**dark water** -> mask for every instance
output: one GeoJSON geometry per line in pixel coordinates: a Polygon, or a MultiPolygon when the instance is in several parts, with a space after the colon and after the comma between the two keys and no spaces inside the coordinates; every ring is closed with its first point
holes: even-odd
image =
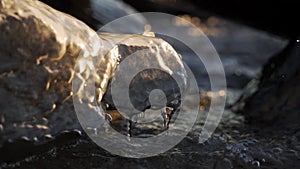
{"type": "MultiPolygon", "coordinates": [[[[199,130],[195,129],[183,140],[176,146],[170,150],[158,156],[142,159],[132,159],[116,156],[104,150],[91,141],[85,134],[80,134],[77,132],[72,132],[59,135],[52,141],[46,144],[39,146],[34,146],[29,143],[22,143],[19,147],[15,147],[15,151],[10,151],[4,159],[8,161],[15,161],[11,163],[2,163],[1,168],[69,168],[158,168],[162,167],[173,168],[183,168],[187,167],[192,168],[296,168],[299,164],[299,156],[300,146],[299,142],[300,134],[299,130],[295,128],[285,129],[264,129],[246,126],[241,123],[239,118],[235,117],[230,117],[230,121],[224,120],[209,140],[203,144],[198,144],[198,134],[199,130]]],[[[17,146],[15,144],[6,146],[17,146]]],[[[4,153],[2,148],[1,153],[4,153]]]]}

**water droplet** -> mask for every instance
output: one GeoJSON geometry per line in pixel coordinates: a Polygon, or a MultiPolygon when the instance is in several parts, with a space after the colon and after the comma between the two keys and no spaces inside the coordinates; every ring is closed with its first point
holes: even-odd
{"type": "Polygon", "coordinates": [[[30,141],[30,140],[27,136],[23,136],[20,138],[26,141],[30,141]]]}
{"type": "Polygon", "coordinates": [[[260,167],[260,162],[256,160],[254,160],[253,162],[252,160],[252,165],[254,165],[258,167],[260,167]]]}

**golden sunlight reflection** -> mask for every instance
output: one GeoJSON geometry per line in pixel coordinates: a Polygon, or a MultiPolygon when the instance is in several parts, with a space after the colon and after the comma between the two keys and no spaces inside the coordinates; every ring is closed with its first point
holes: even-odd
{"type": "Polygon", "coordinates": [[[50,134],[45,134],[44,137],[48,139],[53,139],[53,136],[50,134]]]}
{"type": "Polygon", "coordinates": [[[214,17],[209,17],[206,21],[202,21],[199,17],[193,17],[189,15],[179,15],[178,18],[176,16],[173,22],[175,26],[184,27],[186,27],[190,25],[191,24],[192,24],[196,27],[190,27],[188,30],[188,34],[192,36],[200,36],[203,34],[197,30],[199,29],[206,35],[211,36],[215,36],[219,35],[222,31],[219,27],[221,23],[221,22],[218,18],[214,17]]]}
{"type": "Polygon", "coordinates": [[[50,128],[47,126],[38,124],[37,123],[36,128],[43,130],[48,130],[50,128]]]}
{"type": "Polygon", "coordinates": [[[199,110],[204,111],[204,110],[208,110],[209,106],[210,108],[211,99],[214,97],[224,97],[226,96],[226,92],[224,90],[220,90],[215,92],[210,91],[206,92],[200,94],[200,103],[199,110]]]}

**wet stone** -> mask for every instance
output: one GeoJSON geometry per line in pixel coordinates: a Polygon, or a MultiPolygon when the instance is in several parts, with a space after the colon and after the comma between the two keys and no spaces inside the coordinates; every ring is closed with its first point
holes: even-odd
{"type": "Polygon", "coordinates": [[[300,67],[298,61],[300,57],[300,44],[296,41],[292,41],[283,51],[272,57],[264,67],[262,75],[254,93],[243,101],[245,101],[245,106],[240,111],[240,113],[244,114],[247,119],[247,122],[254,125],[262,125],[290,127],[291,126],[299,126],[300,116],[300,89],[299,85],[300,79],[300,67]]]}

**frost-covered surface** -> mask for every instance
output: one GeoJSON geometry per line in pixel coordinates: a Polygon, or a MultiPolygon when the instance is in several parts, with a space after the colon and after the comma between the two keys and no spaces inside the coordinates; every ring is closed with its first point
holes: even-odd
{"type": "Polygon", "coordinates": [[[77,121],[72,103],[72,96],[71,83],[75,61],[80,52],[88,56],[96,55],[99,49],[95,44],[89,46],[87,42],[95,37],[98,38],[97,34],[82,22],[55,10],[38,1],[0,0],[0,19],[0,56],[1,67],[0,70],[0,105],[1,129],[0,146],[6,141],[12,141],[18,138],[22,138],[26,140],[37,141],[52,137],[51,135],[59,132],[65,129],[75,129],[80,127],[77,121]]]}

